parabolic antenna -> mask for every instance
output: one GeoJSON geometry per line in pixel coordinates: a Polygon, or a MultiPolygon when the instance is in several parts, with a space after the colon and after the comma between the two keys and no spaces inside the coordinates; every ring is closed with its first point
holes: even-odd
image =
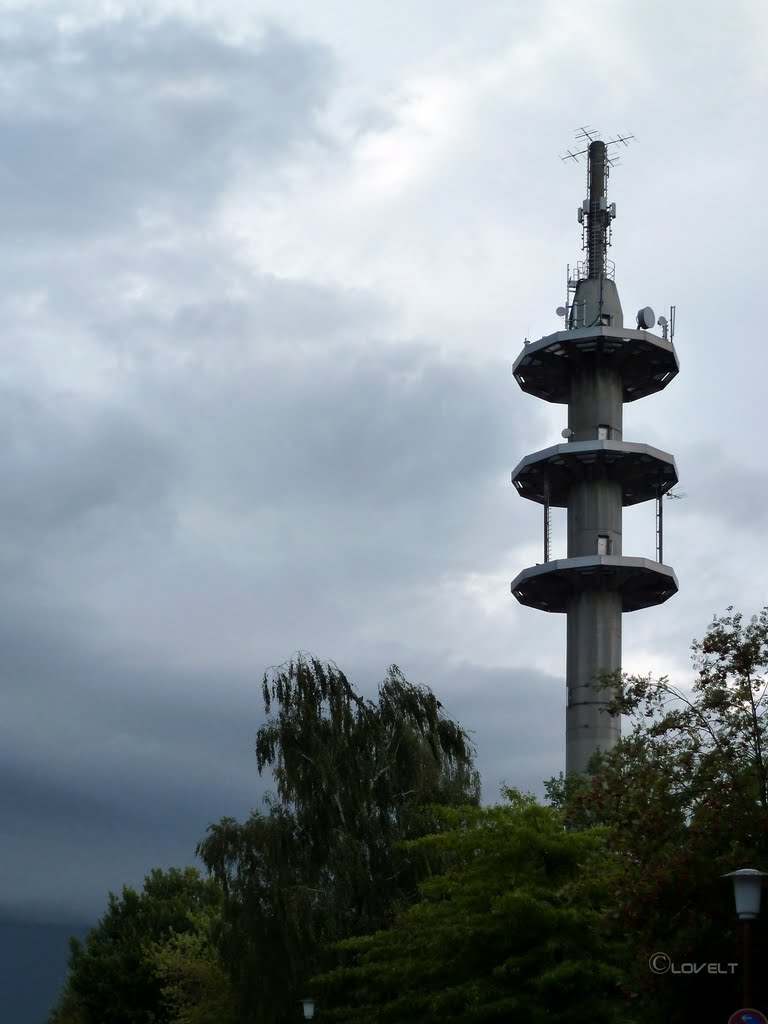
{"type": "Polygon", "coordinates": [[[647,330],[652,329],[656,322],[654,310],[650,306],[646,306],[638,311],[637,316],[637,322],[640,329],[647,330]]]}
{"type": "Polygon", "coordinates": [[[562,317],[566,315],[566,311],[565,307],[561,306],[559,306],[556,310],[556,315],[562,317]]]}

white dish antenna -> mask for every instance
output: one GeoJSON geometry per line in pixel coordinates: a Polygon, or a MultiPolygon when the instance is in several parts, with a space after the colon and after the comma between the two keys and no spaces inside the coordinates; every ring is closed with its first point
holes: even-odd
{"type": "Polygon", "coordinates": [[[645,330],[651,329],[655,326],[656,322],[655,314],[653,310],[650,306],[646,306],[638,311],[637,316],[637,322],[640,329],[645,330]]]}

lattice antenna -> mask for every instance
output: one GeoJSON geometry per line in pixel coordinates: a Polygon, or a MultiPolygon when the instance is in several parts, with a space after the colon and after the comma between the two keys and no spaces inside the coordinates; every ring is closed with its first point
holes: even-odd
{"type": "MultiPolygon", "coordinates": [[[[586,125],[573,130],[577,142],[587,142],[586,147],[575,151],[569,150],[561,157],[562,161],[572,160],[577,163],[580,157],[586,157],[589,153],[589,144],[599,140],[599,130],[586,125]]],[[[636,141],[636,137],[632,134],[619,134],[614,138],[608,139],[605,143],[606,147],[623,145],[628,146],[631,141],[636,141]]],[[[606,155],[607,163],[611,166],[616,166],[620,161],[619,155],[610,154],[607,150],[606,155]]]]}
{"type": "Polygon", "coordinates": [[[577,142],[587,142],[586,148],[569,151],[560,159],[578,161],[583,155],[587,161],[587,197],[578,212],[578,218],[583,230],[583,247],[587,252],[587,277],[598,278],[605,276],[608,270],[607,250],[611,243],[611,223],[616,214],[616,203],[608,204],[607,191],[609,168],[618,162],[617,156],[610,156],[609,147],[627,146],[635,137],[630,134],[619,134],[605,141],[601,140],[599,130],[590,126],[582,126],[574,130],[577,142]]]}

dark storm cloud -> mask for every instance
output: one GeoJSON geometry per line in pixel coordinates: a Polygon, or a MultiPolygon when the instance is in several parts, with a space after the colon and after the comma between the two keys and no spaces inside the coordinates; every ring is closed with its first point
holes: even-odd
{"type": "MultiPolygon", "coordinates": [[[[61,690],[45,699],[46,718],[59,724],[47,737],[47,756],[40,760],[41,738],[31,730],[11,747],[2,767],[13,794],[5,811],[5,831],[14,838],[6,860],[5,907],[19,913],[85,917],[103,912],[107,890],[136,884],[155,866],[193,863],[195,846],[209,824],[228,814],[243,819],[273,785],[269,777],[258,777],[252,745],[263,715],[257,677],[236,697],[233,678],[155,673],[156,692],[148,696],[139,671],[118,665],[104,666],[81,653],[77,663],[59,649],[61,690]],[[203,700],[201,681],[210,689],[203,700]],[[142,696],[130,693],[133,682],[142,696]]],[[[542,780],[557,771],[560,759],[562,716],[562,682],[534,671],[491,669],[464,663],[452,669],[413,666],[408,678],[433,688],[450,716],[467,728],[478,749],[478,765],[484,778],[484,802],[498,802],[502,782],[542,794],[542,780]]],[[[367,684],[350,664],[340,664],[358,690],[373,699],[386,666],[367,684]]],[[[31,670],[40,668],[40,659],[32,658],[31,670]]]]}
{"type": "Polygon", "coordinates": [[[21,833],[39,831],[41,821],[45,821],[48,829],[52,826],[68,831],[90,826],[95,820],[107,829],[112,828],[124,818],[123,809],[116,805],[112,793],[105,793],[100,796],[87,793],[80,789],[72,789],[57,778],[52,778],[49,772],[22,766],[4,756],[0,768],[7,791],[7,796],[4,802],[4,815],[13,828],[21,833]]]}
{"type": "Polygon", "coordinates": [[[8,838],[2,887],[2,904],[21,912],[55,916],[100,914],[108,890],[139,882],[153,866],[192,863],[195,845],[210,822],[226,815],[242,816],[259,804],[266,784],[258,778],[252,755],[254,734],[258,725],[256,679],[234,679],[222,672],[204,676],[141,664],[141,656],[129,661],[78,626],[96,625],[40,615],[40,619],[2,608],[0,638],[4,648],[3,689],[6,710],[3,727],[4,831],[8,838]]]}
{"type": "Polygon", "coordinates": [[[6,235],[36,231],[112,232],[142,211],[196,213],[214,203],[236,168],[259,176],[311,138],[320,143],[312,122],[327,96],[334,70],[327,49],[291,37],[275,25],[266,27],[260,39],[238,42],[220,39],[190,22],[169,18],[151,22],[127,16],[69,33],[40,22],[0,39],[4,78],[0,94],[0,131],[4,140],[0,182],[0,214],[6,235]]]}
{"type": "Polygon", "coordinates": [[[252,761],[253,737],[259,724],[258,679],[233,679],[231,675],[210,673],[206,676],[156,670],[152,672],[118,664],[108,665],[81,649],[76,663],[66,664],[66,651],[50,651],[48,677],[29,677],[25,693],[15,702],[26,729],[6,738],[3,773],[9,781],[6,821],[22,835],[28,831],[67,832],[88,822],[99,824],[104,831],[135,829],[138,843],[178,827],[203,829],[211,818],[241,811],[247,800],[257,806],[268,783],[260,780],[252,761]],[[55,718],[55,726],[39,727],[35,713],[55,718]]]}

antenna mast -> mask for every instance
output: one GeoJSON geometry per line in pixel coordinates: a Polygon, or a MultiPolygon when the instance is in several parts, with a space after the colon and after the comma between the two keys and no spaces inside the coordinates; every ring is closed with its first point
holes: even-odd
{"type": "Polygon", "coordinates": [[[613,264],[607,258],[607,250],[611,243],[611,223],[616,215],[616,204],[607,202],[607,185],[610,167],[618,163],[617,157],[611,155],[609,148],[621,144],[627,146],[634,135],[620,135],[606,141],[598,138],[598,130],[585,126],[575,130],[577,140],[586,143],[586,148],[568,152],[561,159],[577,161],[583,156],[587,163],[587,197],[578,210],[578,219],[582,226],[582,247],[587,251],[587,260],[579,263],[573,276],[569,273],[568,290],[577,292],[573,304],[566,302],[566,312],[570,312],[567,324],[568,328],[608,324],[618,325],[622,316],[617,292],[605,285],[605,281],[612,281],[614,276],[613,264]]]}
{"type": "Polygon", "coordinates": [[[606,274],[606,258],[607,248],[610,243],[609,232],[612,217],[607,205],[607,190],[608,168],[606,145],[602,140],[590,142],[588,153],[588,221],[587,232],[588,278],[599,278],[606,274]]]}

